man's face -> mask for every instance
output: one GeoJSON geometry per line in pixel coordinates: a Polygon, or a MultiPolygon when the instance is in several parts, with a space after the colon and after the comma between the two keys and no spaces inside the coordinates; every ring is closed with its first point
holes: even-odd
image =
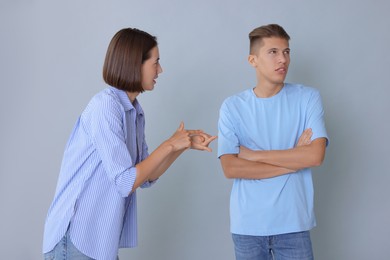
{"type": "Polygon", "coordinates": [[[289,44],[287,40],[282,38],[274,37],[269,38],[264,38],[261,44],[255,53],[250,55],[248,59],[250,63],[256,70],[258,79],[261,85],[279,85],[283,84],[287,74],[290,61],[290,53],[289,44]]]}

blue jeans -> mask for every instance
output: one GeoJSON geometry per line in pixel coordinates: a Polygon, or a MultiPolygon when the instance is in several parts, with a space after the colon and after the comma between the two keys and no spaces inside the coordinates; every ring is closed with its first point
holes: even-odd
{"type": "Polygon", "coordinates": [[[73,244],[70,239],[69,233],[69,229],[64,236],[54,248],[53,250],[45,254],[44,255],[44,259],[47,260],[95,260],[81,253],[73,244]]]}
{"type": "Polygon", "coordinates": [[[235,250],[236,260],[312,260],[314,259],[309,231],[292,233],[270,236],[253,236],[232,234],[235,250]]]}

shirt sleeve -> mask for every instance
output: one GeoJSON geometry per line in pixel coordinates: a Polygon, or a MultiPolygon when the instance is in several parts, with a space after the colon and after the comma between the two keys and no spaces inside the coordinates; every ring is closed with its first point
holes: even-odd
{"type": "Polygon", "coordinates": [[[305,128],[311,128],[313,133],[312,140],[323,137],[327,139],[327,144],[328,146],[329,140],[325,126],[324,113],[324,111],[320,94],[318,90],[315,90],[312,95],[310,99],[308,104],[307,115],[307,127],[305,128]]]}
{"type": "MultiPolygon", "coordinates": [[[[148,148],[148,144],[147,146],[145,135],[143,135],[142,150],[141,161],[145,160],[149,155],[148,148]]],[[[147,181],[143,183],[140,187],[143,188],[148,188],[155,184],[157,180],[153,180],[155,181],[147,181]]],[[[145,122],[143,122],[143,128],[145,128],[145,122]]]]}
{"type": "Polygon", "coordinates": [[[225,101],[222,105],[220,111],[219,119],[218,124],[218,158],[225,154],[239,154],[239,141],[234,123],[232,119],[232,113],[230,113],[227,105],[225,101]]]}
{"type": "Polygon", "coordinates": [[[141,186],[141,188],[149,188],[150,187],[157,182],[158,179],[157,179],[153,181],[148,181],[144,182],[141,186]]]}
{"type": "Polygon", "coordinates": [[[92,101],[85,115],[85,126],[88,130],[90,137],[95,148],[100,157],[102,164],[109,179],[116,187],[119,193],[124,197],[129,195],[133,187],[136,176],[136,169],[133,162],[125,142],[124,123],[123,119],[124,113],[123,107],[117,102],[106,96],[101,96],[92,101]]]}

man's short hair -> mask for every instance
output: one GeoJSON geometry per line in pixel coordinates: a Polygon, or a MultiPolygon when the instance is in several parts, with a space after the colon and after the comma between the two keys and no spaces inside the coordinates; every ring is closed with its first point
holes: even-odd
{"type": "Polygon", "coordinates": [[[141,69],[143,62],[150,58],[150,50],[157,46],[157,38],[143,31],[134,28],[126,28],[117,32],[113,37],[108,47],[103,68],[103,80],[109,85],[128,92],[144,92],[142,85],[142,80],[141,69]]]}
{"type": "Polygon", "coordinates": [[[276,24],[269,24],[256,28],[249,33],[250,47],[250,54],[255,54],[261,46],[263,38],[267,38],[276,37],[285,39],[288,41],[290,40],[290,36],[287,33],[280,25],[276,24]]]}

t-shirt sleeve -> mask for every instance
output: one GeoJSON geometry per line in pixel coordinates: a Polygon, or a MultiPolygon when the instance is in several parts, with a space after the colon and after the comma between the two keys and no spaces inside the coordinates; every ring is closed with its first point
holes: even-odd
{"type": "Polygon", "coordinates": [[[324,111],[321,98],[319,91],[315,90],[311,96],[311,97],[308,104],[307,115],[307,124],[306,122],[307,127],[305,128],[311,128],[313,133],[312,138],[312,140],[323,137],[327,139],[327,144],[328,146],[329,140],[328,135],[326,130],[324,116],[324,111]]]}
{"type": "Polygon", "coordinates": [[[220,112],[218,124],[218,158],[225,154],[239,154],[239,140],[237,136],[236,126],[233,124],[235,123],[232,117],[232,112],[231,114],[225,100],[220,109],[220,112]]]}

